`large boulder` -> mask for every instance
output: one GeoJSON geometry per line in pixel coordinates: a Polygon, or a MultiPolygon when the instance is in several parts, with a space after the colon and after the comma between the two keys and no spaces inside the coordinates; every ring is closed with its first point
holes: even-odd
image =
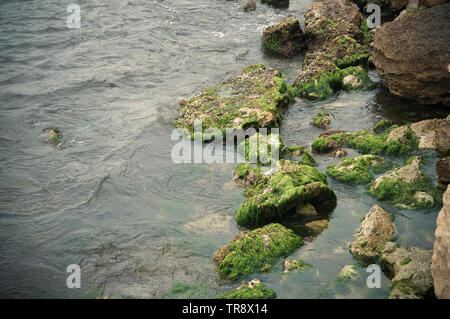
{"type": "Polygon", "coordinates": [[[450,4],[444,4],[432,8],[423,10],[418,10],[413,14],[409,14],[402,18],[385,24],[375,33],[373,59],[375,66],[380,77],[391,93],[399,97],[416,101],[423,104],[433,104],[441,102],[450,106],[450,75],[449,68],[450,36],[450,4]]]}
{"type": "Polygon", "coordinates": [[[263,33],[262,41],[264,47],[283,56],[290,57],[297,55],[301,51],[305,44],[305,38],[298,19],[290,18],[285,18],[279,22],[266,28],[263,33]]]}
{"type": "Polygon", "coordinates": [[[404,246],[391,242],[387,242],[380,251],[380,259],[382,264],[386,269],[387,274],[392,278],[393,289],[390,295],[390,299],[411,298],[420,298],[433,296],[433,280],[431,272],[431,268],[432,250],[426,250],[415,247],[404,246]]]}
{"type": "Polygon", "coordinates": [[[450,299],[450,186],[448,186],[443,199],[443,207],[438,216],[435,234],[436,239],[434,245],[432,261],[432,266],[431,266],[435,289],[435,293],[438,298],[443,298],[450,299]]]}
{"type": "Polygon", "coordinates": [[[369,212],[361,223],[361,225],[357,233],[356,233],[354,242],[350,245],[350,251],[355,258],[366,260],[370,260],[378,255],[378,250],[382,245],[391,240],[395,233],[395,228],[388,213],[384,209],[377,205],[373,205],[369,212]]]}

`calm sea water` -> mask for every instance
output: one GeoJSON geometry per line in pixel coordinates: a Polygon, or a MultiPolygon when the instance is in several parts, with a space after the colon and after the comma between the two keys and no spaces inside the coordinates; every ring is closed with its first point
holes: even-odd
{"type": "MultiPolygon", "coordinates": [[[[179,109],[178,98],[191,96],[233,74],[250,63],[263,63],[280,69],[292,82],[301,68],[302,57],[284,59],[266,54],[261,46],[261,35],[264,28],[286,16],[295,16],[301,19],[312,1],[291,0],[289,9],[277,9],[259,4],[256,12],[246,13],[240,10],[245,1],[205,0],[128,0],[14,1],[4,0],[0,5],[0,297],[69,298],[100,294],[112,297],[159,298],[177,282],[204,286],[211,297],[240,285],[220,279],[211,258],[216,249],[230,241],[239,230],[235,222],[236,211],[244,199],[243,191],[232,182],[233,165],[173,164],[170,159],[170,134],[179,109]],[[66,267],[70,264],[79,264],[82,270],[81,289],[68,289],[66,267]],[[81,6],[81,29],[68,29],[66,8],[71,2],[81,6]],[[63,132],[63,146],[59,148],[45,143],[47,132],[55,126],[63,132]]],[[[347,251],[354,231],[375,200],[366,195],[364,187],[354,188],[329,180],[339,197],[338,206],[330,217],[329,229],[291,255],[313,265],[312,269],[299,274],[282,275],[282,259],[271,273],[250,276],[242,281],[258,277],[282,298],[385,298],[390,290],[390,282],[383,276],[381,289],[367,289],[365,267],[359,267],[360,279],[348,285],[337,285],[336,279],[343,265],[359,265],[347,251]]],[[[393,98],[386,90],[381,89],[362,93],[344,93],[322,102],[313,102],[300,99],[287,110],[281,131],[284,143],[309,145],[321,131],[308,125],[311,117],[321,109],[333,114],[332,129],[356,130],[369,128],[381,118],[388,118],[399,124],[420,119],[446,115],[446,110],[419,106],[393,98]]],[[[431,249],[434,239],[434,229],[438,208],[427,211],[399,211],[386,207],[396,216],[397,242],[431,249]]],[[[435,154],[427,153],[426,173],[434,177],[435,154]]],[[[337,159],[318,157],[321,172],[337,159]]],[[[400,163],[405,158],[391,159],[400,163]]]]}

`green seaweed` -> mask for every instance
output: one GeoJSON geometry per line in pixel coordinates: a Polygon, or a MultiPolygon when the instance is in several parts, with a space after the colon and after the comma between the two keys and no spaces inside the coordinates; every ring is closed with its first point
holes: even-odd
{"type": "Polygon", "coordinates": [[[382,169],[387,167],[388,165],[381,157],[373,155],[363,155],[353,158],[345,158],[337,164],[332,165],[328,167],[326,173],[332,177],[337,179],[342,182],[349,184],[366,184],[372,181],[373,179],[372,171],[376,172],[380,172],[382,169]]]}
{"type": "Polygon", "coordinates": [[[215,298],[219,299],[273,299],[277,296],[275,292],[271,289],[261,283],[255,283],[251,288],[247,283],[234,290],[228,293],[220,295],[215,298]]]}

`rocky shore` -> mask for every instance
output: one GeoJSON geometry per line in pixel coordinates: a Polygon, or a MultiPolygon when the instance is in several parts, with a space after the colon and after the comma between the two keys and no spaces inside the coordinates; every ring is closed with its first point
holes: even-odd
{"type": "MultiPolygon", "coordinates": [[[[226,245],[218,249],[213,257],[218,272],[224,280],[237,281],[259,273],[269,272],[283,258],[286,272],[301,271],[310,267],[299,260],[284,259],[304,244],[304,235],[290,229],[283,223],[289,218],[303,218],[308,236],[316,236],[328,227],[328,217],[336,206],[338,198],[327,182],[327,175],[341,183],[366,186],[367,191],[378,203],[372,207],[362,222],[350,247],[350,253],[364,264],[377,263],[392,281],[391,298],[449,298],[449,188],[444,196],[444,207],[439,215],[434,251],[400,245],[393,242],[396,229],[388,210],[425,209],[442,205],[442,191],[435,187],[431,178],[421,168],[424,152],[433,152],[442,158],[435,166],[442,190],[449,181],[448,173],[450,146],[450,116],[440,119],[431,119],[399,126],[387,120],[380,121],[375,127],[356,132],[330,131],[322,133],[310,146],[314,155],[347,156],[349,149],[358,152],[358,156],[344,158],[321,173],[315,166],[316,162],[307,147],[301,145],[285,146],[278,135],[280,158],[238,165],[234,172],[234,181],[244,189],[246,198],[237,211],[236,224],[247,229],[239,233],[226,245]],[[400,165],[391,163],[385,156],[408,158],[400,165]]],[[[325,0],[311,4],[305,15],[305,26],[302,31],[298,18],[287,18],[263,31],[262,47],[283,56],[293,57],[304,51],[302,70],[292,85],[288,85],[279,71],[260,64],[247,66],[242,72],[188,100],[182,99],[180,115],[175,125],[193,135],[195,124],[203,121],[203,129],[216,128],[223,132],[227,128],[275,128],[282,124],[284,111],[295,98],[326,99],[342,90],[367,90],[376,88],[367,71],[375,68],[383,83],[393,95],[425,104],[443,103],[450,106],[450,73],[448,69],[450,4],[445,1],[419,1],[415,11],[413,1],[378,1],[396,19],[385,23],[374,32],[369,29],[363,14],[367,1],[325,0]]],[[[217,298],[275,298],[277,294],[257,278],[217,298]]],[[[312,125],[322,129],[328,129],[332,118],[330,113],[318,113],[311,121],[312,125]]],[[[247,160],[251,155],[248,144],[259,137],[254,134],[237,147],[247,160]]],[[[339,277],[344,281],[355,276],[353,266],[345,266],[339,277]]],[[[257,3],[250,1],[243,10],[253,11],[257,3]]],[[[276,5],[278,1],[260,1],[276,5]]]]}

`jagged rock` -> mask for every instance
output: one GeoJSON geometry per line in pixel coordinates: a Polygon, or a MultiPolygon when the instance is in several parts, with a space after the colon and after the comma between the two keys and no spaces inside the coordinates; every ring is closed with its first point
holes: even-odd
{"type": "Polygon", "coordinates": [[[355,236],[355,240],[350,247],[350,251],[355,258],[368,260],[378,255],[378,248],[390,240],[395,235],[395,228],[388,213],[384,209],[377,205],[373,205],[369,212],[361,223],[360,229],[358,231],[355,236]]]}
{"type": "Polygon", "coordinates": [[[307,264],[300,260],[296,260],[286,259],[284,264],[285,268],[284,272],[286,273],[296,271],[296,272],[300,272],[303,271],[312,267],[311,265],[307,264]]]}
{"type": "Polygon", "coordinates": [[[196,124],[200,121],[203,123],[203,131],[209,128],[216,128],[222,131],[228,128],[240,128],[245,129],[249,127],[259,128],[264,127],[278,127],[281,120],[281,109],[291,101],[293,94],[282,78],[280,72],[262,65],[251,65],[244,68],[241,74],[202,92],[200,95],[192,98],[181,105],[181,114],[175,125],[180,128],[184,128],[192,133],[196,124]]]}
{"type": "Polygon", "coordinates": [[[450,299],[450,186],[448,186],[443,198],[443,207],[438,216],[437,221],[437,227],[435,233],[436,240],[435,240],[434,244],[431,269],[435,288],[435,293],[438,298],[450,299]]]}
{"type": "Polygon", "coordinates": [[[310,230],[312,234],[317,235],[321,233],[327,228],[328,228],[328,220],[324,219],[326,220],[318,220],[310,222],[305,224],[305,227],[310,230]]]}
{"type": "Polygon", "coordinates": [[[345,183],[352,184],[366,184],[370,182],[373,178],[372,171],[379,171],[387,166],[387,164],[384,159],[378,156],[374,155],[363,155],[353,158],[345,158],[337,164],[332,165],[327,168],[327,174],[334,178],[345,183]]]}
{"type": "Polygon", "coordinates": [[[290,57],[294,56],[300,53],[305,44],[305,38],[301,29],[298,19],[290,18],[286,18],[275,24],[270,26],[264,30],[262,40],[264,47],[283,56],[290,57]]]}
{"type": "Polygon", "coordinates": [[[432,8],[418,11],[414,14],[410,14],[398,20],[383,24],[376,32],[373,44],[373,60],[378,73],[383,82],[392,94],[403,98],[417,101],[423,104],[432,104],[441,102],[450,106],[450,73],[448,69],[448,55],[450,51],[450,21],[448,17],[450,10],[450,4],[443,4],[432,8]]]}
{"type": "Polygon", "coordinates": [[[336,194],[326,185],[326,176],[318,171],[313,167],[308,165],[304,165],[286,160],[279,160],[281,168],[270,176],[266,176],[246,192],[248,198],[241,206],[238,211],[236,220],[239,225],[246,226],[259,226],[271,222],[278,221],[289,214],[294,213],[296,208],[300,206],[308,203],[312,204],[319,213],[329,213],[336,207],[336,194]]]}
{"type": "Polygon", "coordinates": [[[218,266],[218,272],[231,280],[237,280],[243,276],[259,271],[270,269],[280,256],[290,254],[297,248],[303,245],[302,239],[292,231],[279,224],[269,224],[261,228],[256,229],[252,231],[244,231],[235,236],[230,243],[218,249],[212,258],[218,266]]]}
{"type": "Polygon", "coordinates": [[[256,1],[254,0],[249,0],[244,6],[244,8],[243,6],[244,11],[252,11],[256,10],[256,1]]]}
{"type": "Polygon", "coordinates": [[[414,208],[421,207],[427,207],[433,205],[438,194],[433,188],[429,181],[422,172],[420,168],[423,158],[420,156],[416,156],[411,158],[407,161],[406,165],[392,170],[376,179],[370,186],[369,192],[377,197],[378,200],[387,201],[400,207],[414,208]]]}
{"type": "MultiPolygon", "coordinates": [[[[415,298],[420,297],[433,296],[433,280],[431,272],[432,250],[425,250],[415,247],[404,246],[391,242],[387,242],[381,250],[380,255],[382,263],[386,268],[388,276],[392,277],[392,283],[395,289],[399,290],[408,295],[415,298]]],[[[395,292],[391,292],[391,298],[398,298],[402,296],[394,296],[395,292]]]]}
{"type": "Polygon", "coordinates": [[[271,299],[276,298],[276,294],[274,291],[263,284],[261,282],[259,279],[256,278],[251,281],[247,283],[242,285],[238,288],[226,294],[223,294],[216,297],[218,299],[271,299]]]}
{"type": "Polygon", "coordinates": [[[441,189],[445,190],[450,182],[450,156],[447,156],[447,157],[440,159],[436,162],[436,177],[437,177],[439,181],[439,185],[438,185],[441,189]]]}

